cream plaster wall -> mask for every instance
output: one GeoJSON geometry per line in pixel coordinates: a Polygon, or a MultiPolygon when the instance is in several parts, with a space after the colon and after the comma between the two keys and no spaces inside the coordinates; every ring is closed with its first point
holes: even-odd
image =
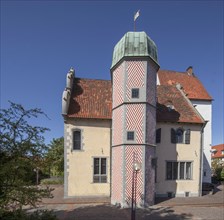
{"type": "Polygon", "coordinates": [[[199,192],[200,186],[199,188],[200,176],[200,156],[201,132],[200,134],[201,129],[200,125],[183,124],[161,123],[157,123],[157,128],[161,128],[161,143],[158,143],[156,148],[157,164],[157,173],[156,192],[157,196],[166,196],[168,192],[173,192],[177,196],[185,196],[185,192],[190,192],[190,196],[199,196],[199,192]],[[192,180],[166,180],[166,161],[193,161],[193,166],[192,173],[193,171],[193,176],[192,180]],[[190,144],[171,144],[171,128],[178,129],[176,128],[181,127],[184,129],[191,129],[191,135],[190,144]]]}
{"type": "Polygon", "coordinates": [[[68,185],[67,190],[67,196],[110,196],[110,164],[111,126],[111,120],[105,120],[83,119],[75,119],[67,121],[65,125],[66,135],[65,146],[65,150],[67,153],[66,163],[67,163],[66,169],[67,177],[66,181],[68,185]],[[93,157],[107,157],[107,183],[93,183],[93,157]],[[72,130],[76,128],[81,129],[82,133],[82,150],[72,150],[72,130]]]}

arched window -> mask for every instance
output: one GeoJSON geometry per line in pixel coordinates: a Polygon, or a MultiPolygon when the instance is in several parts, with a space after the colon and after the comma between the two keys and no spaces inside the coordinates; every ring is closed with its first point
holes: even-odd
{"type": "Polygon", "coordinates": [[[176,131],[176,143],[183,143],[183,135],[184,131],[180,128],[179,127],[176,131]]]}
{"type": "Polygon", "coordinates": [[[175,130],[174,128],[171,128],[171,143],[177,144],[175,143],[181,143],[190,144],[190,137],[191,131],[190,129],[184,130],[183,128],[179,128],[175,130]]]}
{"type": "Polygon", "coordinates": [[[75,130],[73,130],[73,150],[81,150],[81,130],[77,129],[75,130]]]}

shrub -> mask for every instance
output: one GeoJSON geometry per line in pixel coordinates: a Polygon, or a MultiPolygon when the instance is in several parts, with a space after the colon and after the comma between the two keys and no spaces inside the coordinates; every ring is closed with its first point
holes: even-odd
{"type": "Polygon", "coordinates": [[[18,210],[20,209],[13,211],[1,211],[0,214],[0,220],[35,220],[56,220],[58,219],[55,214],[54,214],[52,210],[51,211],[47,210],[38,210],[32,213],[26,213],[25,210],[18,210]]]}
{"type": "Polygon", "coordinates": [[[63,178],[48,178],[46,179],[42,179],[41,182],[42,185],[56,185],[63,184],[63,178]]]}
{"type": "Polygon", "coordinates": [[[223,182],[224,180],[224,168],[223,168],[220,174],[220,178],[223,182]]]}

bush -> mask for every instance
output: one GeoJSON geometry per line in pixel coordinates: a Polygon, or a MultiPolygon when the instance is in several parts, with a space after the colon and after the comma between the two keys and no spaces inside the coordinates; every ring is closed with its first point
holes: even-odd
{"type": "Polygon", "coordinates": [[[223,182],[224,180],[224,168],[223,168],[220,174],[220,178],[223,182]]]}
{"type": "Polygon", "coordinates": [[[56,178],[52,178],[42,179],[41,182],[42,185],[58,185],[61,184],[59,185],[63,184],[63,178],[59,177],[54,177],[56,178]]]}
{"type": "Polygon", "coordinates": [[[27,213],[23,210],[16,210],[14,211],[1,211],[0,214],[0,220],[35,220],[56,220],[58,219],[54,213],[52,212],[54,211],[44,210],[38,210],[32,213],[27,213]]]}

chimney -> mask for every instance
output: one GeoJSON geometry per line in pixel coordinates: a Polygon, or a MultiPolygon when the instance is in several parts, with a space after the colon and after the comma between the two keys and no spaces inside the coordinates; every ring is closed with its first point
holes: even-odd
{"type": "Polygon", "coordinates": [[[189,66],[186,70],[187,74],[191,76],[195,75],[194,74],[193,71],[193,67],[191,66],[189,66]]]}

